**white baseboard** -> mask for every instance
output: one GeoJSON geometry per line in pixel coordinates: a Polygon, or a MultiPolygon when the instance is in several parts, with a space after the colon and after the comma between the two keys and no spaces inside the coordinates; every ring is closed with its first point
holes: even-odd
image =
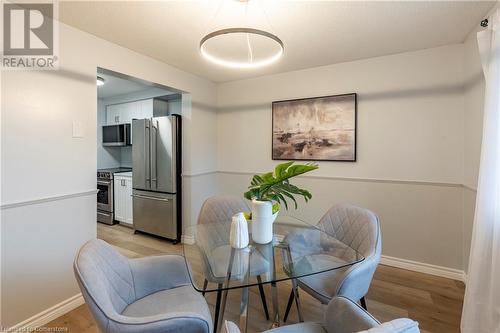
{"type": "Polygon", "coordinates": [[[84,299],[81,293],[78,294],[63,301],[27,319],[22,322],[17,324],[9,329],[9,331],[16,332],[30,332],[36,328],[40,327],[65,314],[80,306],[85,303],[84,299]]]}
{"type": "Polygon", "coordinates": [[[382,255],[380,263],[384,265],[395,267],[412,271],[443,277],[464,282],[466,282],[466,276],[464,271],[456,269],[424,263],[414,261],[410,260],[387,256],[382,255]]]}
{"type": "Polygon", "coordinates": [[[182,235],[181,238],[181,243],[189,245],[193,245],[195,242],[194,236],[190,235],[182,235]]]}

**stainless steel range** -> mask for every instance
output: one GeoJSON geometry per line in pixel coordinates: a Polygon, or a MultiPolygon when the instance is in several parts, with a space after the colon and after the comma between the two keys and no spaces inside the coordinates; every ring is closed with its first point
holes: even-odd
{"type": "Polygon", "coordinates": [[[108,169],[101,169],[97,170],[97,187],[98,191],[97,196],[97,221],[100,222],[111,225],[115,223],[114,220],[114,206],[113,183],[113,178],[115,173],[128,172],[132,170],[131,168],[112,168],[108,169]]]}

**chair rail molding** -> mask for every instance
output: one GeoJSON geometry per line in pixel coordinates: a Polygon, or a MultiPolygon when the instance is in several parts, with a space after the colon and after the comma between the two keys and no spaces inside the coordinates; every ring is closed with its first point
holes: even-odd
{"type": "MultiPolygon", "coordinates": [[[[352,182],[361,182],[384,183],[400,184],[421,185],[435,186],[446,187],[465,187],[465,185],[460,183],[440,182],[434,181],[412,180],[393,179],[375,178],[369,178],[347,177],[337,176],[315,175],[300,175],[295,178],[313,179],[317,179],[334,180],[352,182]]],[[[217,171],[218,174],[239,175],[253,175],[263,173],[261,172],[239,171],[222,170],[217,171]]]]}
{"type": "Polygon", "coordinates": [[[22,201],[3,203],[0,206],[0,210],[4,210],[9,209],[25,206],[38,204],[55,201],[68,199],[72,198],[88,196],[92,195],[96,195],[98,191],[97,189],[88,190],[79,192],[58,195],[52,196],[43,197],[22,201]]]}
{"type": "Polygon", "coordinates": [[[477,192],[477,187],[471,186],[472,185],[463,184],[463,186],[462,184],[463,188],[472,192],[477,192]]]}

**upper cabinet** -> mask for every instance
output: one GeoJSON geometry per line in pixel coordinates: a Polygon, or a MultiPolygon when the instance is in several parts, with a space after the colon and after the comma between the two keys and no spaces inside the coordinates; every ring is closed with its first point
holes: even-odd
{"type": "Polygon", "coordinates": [[[148,99],[144,100],[138,101],[140,110],[137,119],[141,119],[154,117],[153,116],[153,99],[148,99]]]}
{"type": "Polygon", "coordinates": [[[110,105],[106,106],[106,124],[115,124],[120,122],[120,116],[121,114],[120,109],[122,108],[122,104],[117,104],[115,105],[110,105]]]}
{"type": "Polygon", "coordinates": [[[163,116],[169,115],[169,100],[153,98],[117,104],[106,105],[106,123],[107,125],[123,123],[131,123],[133,119],[140,119],[163,116]]]}
{"type": "Polygon", "coordinates": [[[133,117],[135,117],[138,112],[140,108],[139,102],[132,102],[128,103],[125,103],[109,105],[106,108],[106,124],[130,123],[133,117]]]}

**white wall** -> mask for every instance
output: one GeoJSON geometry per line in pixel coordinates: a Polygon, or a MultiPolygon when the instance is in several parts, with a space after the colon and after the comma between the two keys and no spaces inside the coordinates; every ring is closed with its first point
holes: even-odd
{"type": "MultiPolygon", "coordinates": [[[[157,61],[61,24],[60,29],[60,54],[61,68],[57,71],[3,71],[1,79],[1,138],[2,142],[1,161],[1,208],[2,302],[1,327],[9,327],[79,293],[71,268],[75,252],[85,241],[96,237],[95,207],[96,169],[96,143],[97,101],[95,81],[97,66],[189,92],[191,103],[186,103],[187,112],[184,116],[184,176],[183,184],[188,192],[211,194],[209,189],[198,189],[204,182],[193,182],[189,175],[197,174],[206,182],[215,181],[216,129],[206,129],[205,125],[215,124],[215,84],[157,61]],[[72,138],[72,124],[74,120],[82,122],[85,132],[84,138],[72,138]]],[[[184,224],[191,224],[199,208],[199,201],[191,202],[188,196],[183,208],[184,224]]]]}
{"type": "Polygon", "coordinates": [[[253,174],[271,169],[278,161],[271,161],[271,101],[356,92],[358,96],[358,159],[356,163],[334,162],[322,162],[318,171],[296,182],[312,190],[313,198],[310,204],[302,204],[299,211],[290,211],[314,222],[335,202],[348,201],[370,208],[381,216],[384,255],[461,270],[463,266],[462,242],[463,238],[462,218],[463,138],[464,111],[463,82],[463,44],[437,48],[303,70],[220,84],[218,88],[218,191],[242,194],[253,174]]]}

